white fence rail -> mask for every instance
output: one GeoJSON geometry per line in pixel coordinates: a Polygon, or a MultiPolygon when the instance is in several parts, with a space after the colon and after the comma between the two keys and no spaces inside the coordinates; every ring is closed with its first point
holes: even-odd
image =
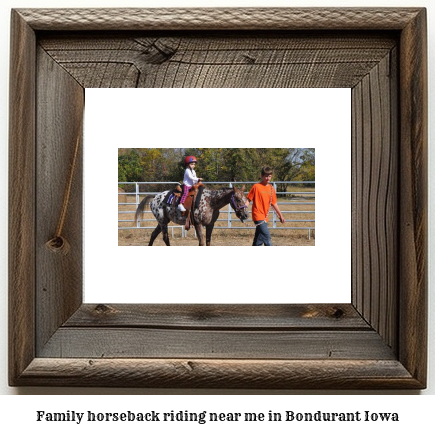
{"type": "MultiPolygon", "coordinates": [[[[314,208],[315,204],[315,191],[291,191],[291,187],[295,185],[304,185],[308,184],[314,186],[316,182],[310,181],[277,181],[272,182],[278,197],[278,203],[286,221],[286,226],[276,224],[280,221],[272,207],[269,218],[271,224],[270,229],[275,230],[289,229],[296,230],[307,230],[309,240],[315,228],[315,212],[314,208]],[[278,191],[278,184],[286,184],[285,191],[278,191]],[[283,208],[290,206],[298,206],[298,210],[284,210],[283,208]],[[314,218],[295,218],[301,216],[312,215],[314,218]],[[287,223],[297,223],[298,225],[287,226],[287,223]],[[295,196],[300,199],[293,200],[295,196]],[[279,200],[286,198],[286,201],[279,200]],[[302,207],[307,209],[299,209],[302,207]],[[286,218],[288,214],[290,218],[286,218]]],[[[180,184],[176,182],[118,182],[119,187],[130,185],[133,187],[130,192],[124,191],[118,193],[118,230],[133,229],[154,229],[156,226],[156,221],[150,210],[144,210],[144,216],[136,223],[133,216],[137,207],[145,196],[152,196],[160,193],[151,190],[153,186],[161,185],[165,185],[168,189],[180,184]],[[151,191],[140,191],[142,186],[147,186],[146,189],[151,191]],[[120,201],[121,195],[125,200],[120,201]]],[[[219,218],[216,222],[226,222],[226,226],[224,225],[215,226],[215,228],[224,229],[254,229],[254,226],[242,226],[232,224],[235,222],[240,222],[232,208],[228,206],[228,209],[221,210],[220,216],[226,216],[223,218],[219,218]]],[[[254,182],[239,182],[235,183],[221,182],[204,182],[204,184],[220,185],[232,187],[235,185],[248,185],[256,183],[254,182]]],[[[174,229],[180,229],[182,238],[186,236],[186,232],[183,226],[173,224],[169,227],[174,237],[174,229]]]]}

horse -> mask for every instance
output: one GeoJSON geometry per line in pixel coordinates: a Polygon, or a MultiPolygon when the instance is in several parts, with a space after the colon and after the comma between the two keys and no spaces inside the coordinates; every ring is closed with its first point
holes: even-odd
{"type": "MultiPolygon", "coordinates": [[[[197,236],[199,242],[199,246],[204,246],[203,227],[206,227],[206,245],[210,247],[212,233],[215,223],[219,216],[220,209],[229,204],[234,210],[237,216],[243,223],[248,217],[248,212],[246,204],[245,187],[240,188],[225,188],[216,190],[204,189],[198,206],[193,210],[194,224],[197,236]]],[[[170,246],[168,231],[168,224],[171,221],[179,225],[185,225],[187,219],[176,206],[165,203],[164,200],[169,192],[168,190],[154,196],[150,204],[151,210],[158,223],[157,227],[153,230],[148,246],[152,246],[157,236],[162,232],[164,241],[166,246],[170,246]]],[[[138,220],[152,196],[147,196],[142,200],[137,209],[135,215],[136,225],[138,220]]]]}

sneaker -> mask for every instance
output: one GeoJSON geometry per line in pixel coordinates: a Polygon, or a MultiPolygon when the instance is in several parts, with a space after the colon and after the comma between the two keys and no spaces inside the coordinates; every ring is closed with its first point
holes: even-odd
{"type": "Polygon", "coordinates": [[[178,210],[183,211],[181,212],[185,212],[186,210],[184,206],[182,205],[184,204],[179,204],[178,206],[178,210]]]}

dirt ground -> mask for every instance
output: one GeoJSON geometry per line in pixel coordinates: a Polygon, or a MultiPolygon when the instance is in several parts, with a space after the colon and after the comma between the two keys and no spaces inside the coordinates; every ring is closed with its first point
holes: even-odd
{"type": "MultiPolygon", "coordinates": [[[[144,228],[140,229],[126,229],[133,226],[134,216],[137,205],[129,202],[136,200],[134,196],[121,193],[118,189],[118,211],[121,212],[118,226],[127,228],[118,230],[118,246],[147,246],[153,229],[144,228]]],[[[228,206],[222,209],[220,215],[213,232],[211,246],[251,246],[253,241],[255,229],[251,220],[247,224],[252,227],[248,229],[233,215],[232,226],[238,229],[226,229],[218,227],[227,225],[228,206]]],[[[314,222],[310,221],[306,222],[298,220],[314,220],[315,211],[314,196],[295,196],[292,200],[280,199],[280,211],[292,211],[285,215],[286,221],[284,227],[314,227],[314,222]],[[302,201],[311,202],[303,205],[297,203],[302,201]]],[[[307,229],[284,229],[278,221],[277,226],[281,229],[273,229],[271,221],[269,225],[273,246],[315,246],[315,229],[311,230],[311,239],[307,229]]],[[[193,229],[189,230],[186,237],[181,237],[181,227],[170,228],[169,233],[171,246],[197,246],[198,242],[193,229]]],[[[141,225],[154,227],[156,222],[149,209],[147,208],[141,225]]],[[[157,246],[165,246],[161,233],[153,244],[157,246]]]]}
{"type": "MultiPolygon", "coordinates": [[[[254,230],[243,230],[245,229],[235,230],[215,229],[212,238],[212,246],[251,246],[254,235],[254,230]]],[[[275,230],[271,229],[272,242],[274,246],[315,246],[314,230],[311,234],[311,239],[308,239],[308,231],[302,230],[275,230]]],[[[148,244],[152,230],[148,229],[140,229],[130,230],[127,229],[123,230],[118,230],[118,246],[146,246],[148,244]]],[[[174,232],[174,237],[172,237],[172,230],[169,231],[170,237],[170,242],[172,246],[198,246],[198,241],[194,234],[193,228],[187,232],[187,236],[181,239],[181,229],[175,227],[174,232]]],[[[164,242],[160,234],[153,245],[164,246],[164,242]]]]}

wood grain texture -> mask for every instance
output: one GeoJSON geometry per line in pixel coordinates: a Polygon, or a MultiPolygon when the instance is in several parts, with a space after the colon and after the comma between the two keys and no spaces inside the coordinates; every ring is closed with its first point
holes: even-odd
{"type": "Polygon", "coordinates": [[[185,304],[84,304],[65,322],[64,327],[88,327],[94,325],[100,327],[134,327],[163,329],[208,330],[265,330],[269,331],[310,330],[370,330],[371,328],[352,305],[315,304],[299,305],[271,304],[267,305],[257,304],[253,305],[185,304]]]}
{"type": "Polygon", "coordinates": [[[62,234],[69,246],[69,251],[65,254],[47,249],[45,244],[55,235],[64,202],[64,197],[72,165],[74,151],[77,139],[82,137],[82,122],[84,106],[84,89],[62,68],[49,57],[45,51],[38,47],[37,54],[37,142],[36,175],[36,262],[38,266],[36,272],[36,285],[37,353],[41,349],[50,337],[72,314],[81,305],[83,282],[82,268],[83,264],[83,215],[83,179],[82,146],[80,146],[79,159],[73,173],[71,191],[67,201],[66,218],[62,234]],[[52,311],[51,315],[44,314],[52,311]]]}
{"type": "Polygon", "coordinates": [[[289,389],[293,388],[306,389],[355,389],[356,385],[361,388],[376,389],[417,389],[421,386],[398,361],[360,360],[341,361],[331,360],[320,360],[288,361],[272,360],[267,363],[263,360],[229,360],[175,359],[45,359],[37,358],[32,361],[19,380],[23,384],[29,385],[80,386],[119,387],[157,387],[161,388],[176,387],[189,388],[264,389],[289,389]]]}
{"type": "Polygon", "coordinates": [[[390,36],[371,34],[364,37],[353,33],[333,36],[329,33],[311,34],[288,34],[270,33],[266,35],[228,32],[223,36],[219,34],[208,34],[202,37],[153,34],[146,37],[141,34],[133,34],[128,37],[82,35],[78,38],[73,34],[53,38],[43,37],[39,41],[44,50],[84,87],[204,88],[262,88],[353,87],[365,77],[396,44],[396,39],[390,36]]]}
{"type": "Polygon", "coordinates": [[[11,172],[25,180],[19,192],[33,207],[17,203],[18,193],[11,195],[11,234],[19,240],[18,248],[11,246],[10,327],[10,385],[56,385],[136,387],[324,388],[425,388],[426,378],[427,279],[426,275],[427,211],[427,121],[426,18],[424,9],[312,9],[104,10],[21,10],[13,12],[11,103],[11,132],[11,172]],[[73,243],[70,256],[52,258],[41,246],[54,229],[74,146],[73,136],[81,129],[84,87],[352,87],[352,305],[259,305],[255,306],[155,305],[81,305],[81,183],[74,185],[67,234],[73,243]]]}
{"type": "Polygon", "coordinates": [[[11,19],[10,103],[9,144],[9,193],[9,277],[9,379],[16,378],[34,358],[35,352],[34,334],[35,330],[35,295],[34,288],[35,270],[35,210],[33,205],[35,193],[35,99],[35,83],[33,79],[35,75],[36,42],[34,33],[27,24],[13,11],[11,19]]]}
{"type": "Polygon", "coordinates": [[[421,8],[246,8],[242,9],[238,8],[158,9],[137,9],[133,8],[125,9],[63,9],[19,9],[18,13],[36,30],[52,30],[55,26],[56,30],[100,30],[145,30],[156,29],[177,30],[225,30],[232,29],[241,30],[245,29],[254,30],[298,30],[305,29],[314,30],[382,29],[397,30],[405,28],[420,12],[421,8]]]}
{"type": "Polygon", "coordinates": [[[353,210],[352,231],[352,254],[355,273],[352,284],[353,299],[355,307],[374,329],[380,333],[391,347],[397,349],[397,310],[394,306],[397,301],[398,269],[397,247],[399,194],[398,188],[399,152],[397,140],[398,134],[398,112],[396,106],[391,103],[397,101],[398,85],[397,74],[391,66],[397,65],[397,51],[395,47],[352,89],[353,125],[353,181],[352,206],[353,210]]]}
{"type": "Polygon", "coordinates": [[[76,328],[59,328],[39,353],[38,357],[58,358],[62,357],[71,358],[75,357],[84,358],[134,358],[207,358],[220,359],[309,360],[313,359],[322,360],[332,359],[343,360],[355,359],[362,360],[395,360],[395,355],[375,330],[354,331],[340,330],[292,330],[288,331],[270,330],[259,330],[247,331],[236,328],[225,330],[201,330],[176,328],[175,329],[112,327],[108,334],[107,329],[92,326],[76,328]]]}
{"type": "Polygon", "coordinates": [[[400,317],[399,334],[400,338],[399,359],[407,366],[411,373],[424,382],[426,378],[427,336],[427,224],[427,145],[428,141],[427,132],[427,42],[426,13],[424,9],[416,19],[411,22],[401,34],[401,50],[400,61],[402,65],[400,77],[401,96],[400,101],[401,116],[400,121],[401,167],[400,186],[401,196],[400,219],[400,244],[407,247],[400,250],[400,317]]]}

